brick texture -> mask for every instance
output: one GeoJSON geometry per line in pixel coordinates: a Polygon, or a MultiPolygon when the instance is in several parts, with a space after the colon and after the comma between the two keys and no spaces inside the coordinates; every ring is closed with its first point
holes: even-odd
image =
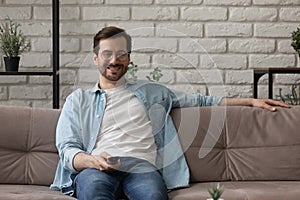
{"type": "MultiPolygon", "coordinates": [[[[253,68],[274,67],[300,67],[299,58],[291,46],[291,33],[300,25],[300,0],[294,0],[62,0],[60,7],[60,105],[64,103],[65,99],[75,88],[82,87],[87,88],[94,85],[98,78],[97,66],[92,63],[92,36],[104,26],[117,26],[126,29],[133,38],[133,51],[131,57],[132,61],[139,66],[138,77],[143,80],[155,67],[160,67],[164,75],[160,81],[173,89],[191,92],[200,92],[205,93],[207,85],[210,95],[223,95],[233,97],[252,97],[253,89],[253,68]]],[[[24,71],[45,70],[51,70],[52,62],[52,15],[51,0],[0,0],[0,23],[8,15],[19,22],[23,31],[31,40],[31,51],[22,54],[20,70],[24,71]]],[[[52,77],[27,76],[0,76],[0,104],[15,105],[23,105],[37,107],[52,107],[52,77]]],[[[274,93],[278,95],[279,87],[288,92],[290,85],[300,80],[296,75],[275,76],[274,85],[274,93]]],[[[259,97],[267,98],[267,79],[264,75],[259,83],[259,97]]],[[[0,61],[0,70],[4,72],[4,63],[0,61]]]]}

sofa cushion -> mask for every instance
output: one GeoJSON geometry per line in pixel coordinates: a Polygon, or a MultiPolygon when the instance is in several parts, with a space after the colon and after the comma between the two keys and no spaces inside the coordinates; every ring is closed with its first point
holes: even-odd
{"type": "Polygon", "coordinates": [[[227,135],[226,148],[226,154],[228,169],[227,173],[230,180],[300,180],[300,125],[299,121],[300,117],[300,107],[297,106],[290,109],[278,108],[278,112],[270,112],[259,109],[250,109],[246,107],[236,107],[231,109],[227,116],[226,131],[227,135]]]}
{"type": "Polygon", "coordinates": [[[49,185],[52,183],[58,161],[58,157],[57,150],[55,146],[55,130],[60,111],[52,109],[44,109],[24,107],[0,106],[0,161],[0,168],[1,170],[0,183],[19,184],[26,184],[49,185]]]}

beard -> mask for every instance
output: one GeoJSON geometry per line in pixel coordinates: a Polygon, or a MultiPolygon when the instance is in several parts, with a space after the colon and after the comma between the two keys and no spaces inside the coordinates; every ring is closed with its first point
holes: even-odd
{"type": "Polygon", "coordinates": [[[116,64],[114,65],[106,65],[102,67],[100,67],[100,72],[103,77],[110,81],[114,81],[114,82],[119,80],[126,74],[127,70],[125,66],[126,65],[120,64],[116,64]]]}

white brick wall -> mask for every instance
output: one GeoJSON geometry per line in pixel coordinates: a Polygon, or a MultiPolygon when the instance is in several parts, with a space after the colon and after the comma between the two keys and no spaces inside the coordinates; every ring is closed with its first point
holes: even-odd
{"type": "MultiPolygon", "coordinates": [[[[114,25],[126,29],[133,38],[133,46],[134,50],[131,58],[139,67],[138,76],[143,79],[154,67],[159,66],[164,74],[161,82],[167,84],[170,88],[192,92],[200,91],[205,94],[205,87],[208,86],[210,94],[237,97],[251,97],[253,92],[253,68],[266,67],[300,67],[299,59],[290,45],[291,41],[291,33],[300,25],[300,0],[104,0],[62,0],[60,11],[60,91],[61,105],[68,94],[78,87],[84,87],[93,86],[98,77],[97,70],[92,61],[92,37],[101,27],[114,25]]],[[[24,33],[31,38],[32,51],[22,54],[20,70],[50,70],[52,62],[52,15],[51,0],[0,0],[0,21],[7,15],[21,22],[24,33]]],[[[37,106],[42,107],[52,107],[52,77],[0,76],[0,104],[37,106]]],[[[276,75],[274,93],[277,94],[280,87],[287,91],[290,84],[300,80],[300,75],[276,75]]],[[[260,81],[259,91],[260,97],[267,97],[266,76],[260,81]]],[[[0,61],[0,70],[4,72],[4,64],[0,61]]]]}
{"type": "Polygon", "coordinates": [[[183,7],[181,13],[182,11],[182,15],[181,19],[183,20],[192,21],[212,21],[210,20],[219,21],[225,21],[227,18],[227,8],[219,7],[183,7]]]}

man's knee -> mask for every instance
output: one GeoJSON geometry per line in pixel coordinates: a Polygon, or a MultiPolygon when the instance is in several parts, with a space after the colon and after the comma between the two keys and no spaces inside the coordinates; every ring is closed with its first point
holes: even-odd
{"type": "Polygon", "coordinates": [[[107,199],[113,198],[111,197],[114,193],[118,184],[114,179],[107,174],[96,169],[89,168],[80,172],[75,179],[75,184],[77,197],[80,199],[85,199],[97,197],[105,197],[108,195],[107,199]]]}
{"type": "Polygon", "coordinates": [[[81,185],[85,187],[87,187],[96,183],[100,181],[105,181],[105,179],[108,179],[104,176],[106,175],[101,173],[104,173],[98,170],[99,169],[92,168],[88,168],[83,170],[76,176],[75,181],[76,185],[81,185]]]}
{"type": "Polygon", "coordinates": [[[154,171],[151,175],[147,173],[143,174],[134,174],[134,181],[132,181],[132,179],[124,185],[125,193],[131,199],[155,200],[167,200],[168,198],[167,189],[160,175],[155,173],[154,171]],[[140,175],[140,178],[136,178],[139,177],[140,175]]]}

